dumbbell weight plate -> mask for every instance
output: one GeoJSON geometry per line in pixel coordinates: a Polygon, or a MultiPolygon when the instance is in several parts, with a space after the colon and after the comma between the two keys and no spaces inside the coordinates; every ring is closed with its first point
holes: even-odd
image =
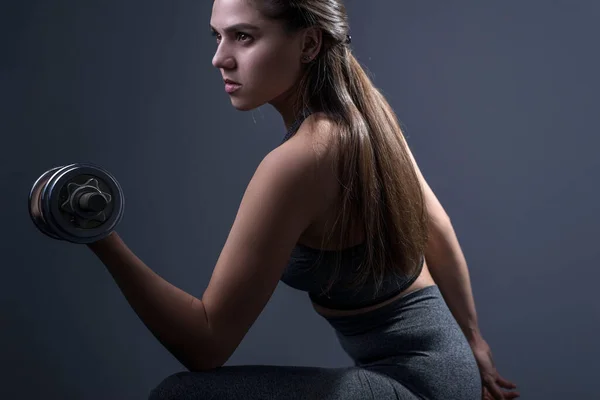
{"type": "Polygon", "coordinates": [[[122,219],[124,208],[124,200],[121,187],[113,176],[101,167],[87,163],[85,164],[72,164],[56,172],[50,177],[41,194],[41,207],[49,228],[64,240],[75,243],[90,243],[108,236],[122,219]],[[104,211],[105,218],[97,220],[88,220],[85,228],[77,225],[73,216],[62,208],[63,203],[68,199],[69,193],[68,184],[73,183],[84,186],[90,179],[94,179],[101,191],[108,194],[111,199],[104,211]]]}
{"type": "Polygon", "coordinates": [[[62,239],[51,231],[45,221],[41,209],[41,193],[45,185],[54,173],[63,167],[56,167],[47,171],[36,180],[30,191],[28,204],[29,206],[29,213],[32,220],[38,229],[43,233],[52,238],[60,240],[62,239]]]}
{"type": "MultiPolygon", "coordinates": [[[[108,236],[122,219],[124,208],[124,200],[121,187],[111,174],[99,166],[88,163],[78,163],[51,170],[40,177],[31,191],[39,190],[39,217],[33,219],[38,227],[42,226],[41,231],[52,237],[78,244],[92,243],[108,236]],[[106,207],[97,218],[90,218],[81,209],[67,210],[64,206],[72,193],[79,190],[84,186],[90,189],[90,182],[102,192],[108,200],[106,207]],[[45,225],[40,224],[43,220],[45,225]]],[[[30,203],[36,203],[34,196],[30,203]]],[[[36,216],[35,211],[32,218],[36,216]]]]}

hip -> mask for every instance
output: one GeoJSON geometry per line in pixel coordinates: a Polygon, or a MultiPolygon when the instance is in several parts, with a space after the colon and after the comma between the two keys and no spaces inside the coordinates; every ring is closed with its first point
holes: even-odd
{"type": "Polygon", "coordinates": [[[342,348],[354,362],[355,366],[381,373],[401,382],[413,383],[424,391],[432,394],[440,390],[449,391],[458,382],[467,386],[469,392],[477,392],[481,387],[479,370],[469,344],[446,304],[437,285],[432,285],[408,293],[385,305],[374,310],[357,315],[349,316],[325,317],[333,328],[342,348]]]}

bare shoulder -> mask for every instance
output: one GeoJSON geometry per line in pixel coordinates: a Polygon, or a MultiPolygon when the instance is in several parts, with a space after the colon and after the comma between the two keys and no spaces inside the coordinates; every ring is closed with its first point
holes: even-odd
{"type": "Polygon", "coordinates": [[[301,142],[317,150],[317,154],[322,157],[326,157],[327,153],[332,150],[333,140],[337,127],[334,121],[324,113],[320,112],[316,112],[308,116],[297,132],[287,143],[299,143],[301,142]]]}
{"type": "Polygon", "coordinates": [[[296,134],[289,140],[275,150],[283,152],[298,152],[302,153],[311,160],[320,180],[316,188],[322,194],[328,191],[331,187],[337,184],[331,181],[336,181],[335,165],[334,165],[336,145],[335,139],[338,127],[334,121],[324,113],[318,112],[310,115],[301,126],[296,134]]]}
{"type": "Polygon", "coordinates": [[[337,194],[339,187],[339,183],[337,179],[336,166],[334,163],[336,159],[336,144],[335,139],[338,127],[334,121],[324,113],[318,112],[310,115],[301,126],[296,134],[289,140],[273,152],[287,155],[292,154],[304,160],[311,167],[316,179],[313,184],[314,195],[318,196],[320,202],[322,207],[322,211],[328,207],[337,194]]]}
{"type": "Polygon", "coordinates": [[[277,197],[282,199],[283,203],[293,203],[295,198],[305,208],[307,216],[315,216],[326,206],[324,203],[331,188],[332,178],[335,179],[332,166],[333,154],[333,139],[335,124],[325,114],[315,113],[308,117],[294,136],[267,154],[260,163],[250,183],[248,189],[255,187],[267,191],[277,193],[277,197]]]}

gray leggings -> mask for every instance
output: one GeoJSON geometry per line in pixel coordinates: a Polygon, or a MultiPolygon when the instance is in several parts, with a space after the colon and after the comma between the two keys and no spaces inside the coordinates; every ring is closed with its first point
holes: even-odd
{"type": "Polygon", "coordinates": [[[334,329],[343,349],[354,361],[354,366],[339,368],[255,365],[227,366],[204,372],[180,372],[166,378],[150,394],[149,400],[241,399],[364,400],[411,399],[480,400],[482,395],[481,379],[473,354],[462,332],[446,305],[437,286],[429,286],[406,295],[385,306],[358,316],[326,318],[334,329]]]}

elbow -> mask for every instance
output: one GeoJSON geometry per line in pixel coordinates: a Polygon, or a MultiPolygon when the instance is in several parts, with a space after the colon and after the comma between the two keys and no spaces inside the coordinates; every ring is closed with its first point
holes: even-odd
{"type": "Polygon", "coordinates": [[[192,373],[201,372],[207,372],[213,370],[214,370],[223,366],[223,364],[218,364],[216,363],[212,364],[200,363],[202,364],[198,364],[190,365],[186,366],[189,372],[194,372],[192,373]]]}
{"type": "Polygon", "coordinates": [[[202,355],[196,357],[192,360],[183,364],[190,372],[205,372],[213,370],[222,367],[225,363],[214,358],[208,357],[205,353],[203,358],[202,355]]]}
{"type": "MultiPolygon", "coordinates": [[[[196,354],[189,366],[185,366],[192,372],[205,372],[219,368],[225,365],[233,353],[232,349],[222,345],[226,342],[222,340],[217,340],[218,345],[212,341],[212,345],[207,345],[196,354]]],[[[208,344],[208,342],[204,343],[208,344]]]]}
{"type": "Polygon", "coordinates": [[[206,339],[200,342],[193,352],[188,352],[180,361],[188,371],[193,372],[204,372],[216,369],[222,367],[227,361],[229,357],[225,357],[223,350],[214,345],[214,341],[206,339]]]}
{"type": "Polygon", "coordinates": [[[202,366],[204,371],[207,371],[216,369],[221,367],[224,366],[227,361],[228,361],[229,357],[216,357],[211,359],[208,363],[206,363],[202,366]]]}
{"type": "Polygon", "coordinates": [[[452,222],[449,215],[444,211],[440,211],[435,213],[430,213],[429,220],[429,229],[434,235],[445,234],[453,230],[452,222]]]}
{"type": "Polygon", "coordinates": [[[454,229],[450,217],[445,213],[439,213],[436,215],[430,215],[428,230],[428,236],[426,253],[426,257],[438,253],[449,241],[452,236],[454,236],[454,229]]]}

